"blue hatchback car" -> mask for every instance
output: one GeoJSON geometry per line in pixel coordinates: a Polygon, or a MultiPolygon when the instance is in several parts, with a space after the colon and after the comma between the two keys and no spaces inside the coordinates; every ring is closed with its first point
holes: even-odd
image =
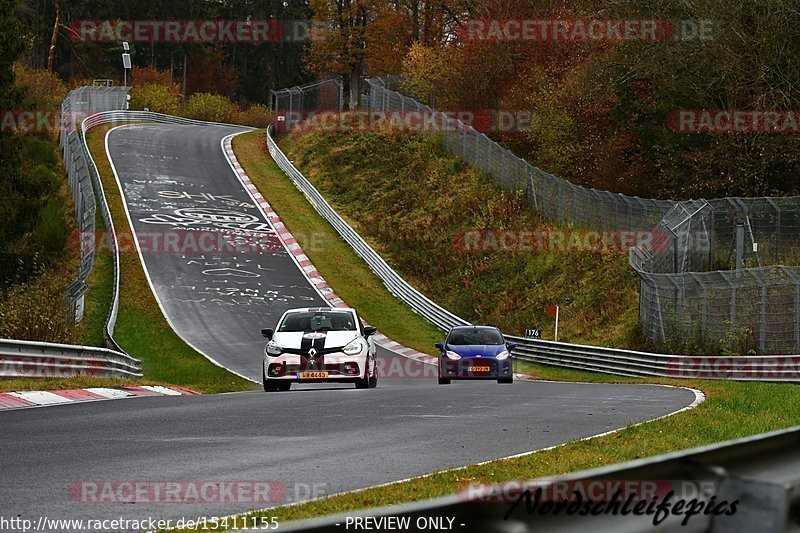
{"type": "Polygon", "coordinates": [[[496,380],[500,383],[513,383],[513,367],[510,352],[517,344],[507,342],[498,328],[491,326],[456,326],[450,330],[444,343],[435,343],[440,352],[439,361],[439,384],[450,384],[452,379],[467,380],[485,380],[489,379],[496,380]]]}

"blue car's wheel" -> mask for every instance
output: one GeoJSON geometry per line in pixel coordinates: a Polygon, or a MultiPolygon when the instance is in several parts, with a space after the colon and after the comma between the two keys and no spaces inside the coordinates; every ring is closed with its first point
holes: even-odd
{"type": "Polygon", "coordinates": [[[510,378],[503,378],[496,380],[501,384],[512,384],[513,382],[513,377],[508,377],[510,378]]]}
{"type": "Polygon", "coordinates": [[[439,385],[442,385],[451,384],[451,379],[438,377],[438,381],[439,385]]]}

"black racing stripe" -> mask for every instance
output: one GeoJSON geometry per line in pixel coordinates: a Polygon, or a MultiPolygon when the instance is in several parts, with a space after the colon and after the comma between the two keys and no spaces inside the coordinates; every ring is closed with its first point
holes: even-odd
{"type": "Polygon", "coordinates": [[[317,332],[313,331],[304,331],[301,342],[301,346],[299,351],[301,356],[301,368],[306,369],[314,369],[323,367],[324,361],[323,352],[326,339],[326,332],[322,331],[317,332]],[[307,333],[321,333],[324,335],[320,338],[312,339],[306,338],[307,333]],[[309,357],[308,352],[313,348],[316,350],[317,354],[313,360],[309,357]]]}

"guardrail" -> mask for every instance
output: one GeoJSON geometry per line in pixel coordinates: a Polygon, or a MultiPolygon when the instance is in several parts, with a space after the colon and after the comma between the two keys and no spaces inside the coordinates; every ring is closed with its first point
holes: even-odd
{"type": "MultiPolygon", "coordinates": [[[[659,354],[507,336],[508,340],[518,343],[512,354],[516,359],[542,364],[625,376],[656,377],[800,382],[800,356],[696,356],[659,354]]],[[[267,130],[267,145],[270,154],[282,170],[303,193],[321,216],[327,220],[382,281],[390,292],[427,320],[445,332],[455,325],[466,325],[470,322],[441,307],[414,288],[392,269],[364,240],[349,224],[342,219],[310,182],[288,159],[274,141],[274,126],[267,130]]]]}
{"type": "Polygon", "coordinates": [[[124,353],[102,348],[51,343],[0,339],[0,378],[37,377],[71,377],[76,376],[121,378],[142,377],[141,362],[124,353]]]}
{"type": "Polygon", "coordinates": [[[340,532],[354,527],[354,518],[370,517],[372,525],[382,517],[406,518],[410,525],[404,531],[430,530],[432,520],[440,519],[458,531],[558,531],[692,532],[754,531],[776,533],[796,528],[797,511],[800,501],[800,426],[789,429],[635,461],[555,477],[505,485],[463,487],[457,495],[405,505],[386,507],[300,522],[284,529],[312,533],[340,532]],[[589,493],[598,513],[583,515],[568,506],[557,513],[549,503],[578,500],[574,492],[589,493]],[[538,488],[543,496],[537,506],[529,511],[524,496],[525,489],[530,490],[533,503],[538,488]],[[634,495],[628,513],[622,513],[626,492],[634,495]],[[609,502],[617,489],[622,491],[616,510],[609,502]],[[630,512],[640,500],[647,502],[638,512],[630,512]],[[665,502],[667,511],[657,511],[657,505],[665,502]],[[654,501],[652,512],[644,511],[654,501]],[[696,513],[689,516],[690,507],[696,513]]]}
{"type": "Polygon", "coordinates": [[[436,304],[410,285],[391,268],[364,240],[357,232],[342,219],[302,173],[298,171],[276,144],[272,135],[275,126],[269,126],[267,133],[267,143],[269,152],[278,165],[305,195],[319,214],[329,222],[342,237],[382,280],[389,291],[419,314],[441,329],[447,331],[453,326],[469,324],[470,323],[436,304]]]}
{"type": "Polygon", "coordinates": [[[60,135],[60,144],[71,190],[73,194],[73,201],[81,238],[81,258],[79,270],[75,280],[66,289],[70,306],[70,319],[78,323],[82,319],[84,295],[89,289],[87,281],[94,264],[95,242],[95,224],[96,202],[92,184],[96,182],[89,169],[87,158],[88,153],[77,129],[79,119],[91,113],[113,109],[122,109],[126,106],[128,88],[110,87],[82,87],[71,91],[62,100],[62,109],[60,135]]]}

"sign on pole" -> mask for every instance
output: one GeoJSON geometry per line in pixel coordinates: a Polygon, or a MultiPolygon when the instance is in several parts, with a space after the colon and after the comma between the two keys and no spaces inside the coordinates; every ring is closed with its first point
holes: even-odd
{"type": "Polygon", "coordinates": [[[555,329],[554,340],[557,341],[558,339],[558,335],[559,313],[559,306],[547,306],[547,314],[551,316],[555,316],[555,329]]]}

